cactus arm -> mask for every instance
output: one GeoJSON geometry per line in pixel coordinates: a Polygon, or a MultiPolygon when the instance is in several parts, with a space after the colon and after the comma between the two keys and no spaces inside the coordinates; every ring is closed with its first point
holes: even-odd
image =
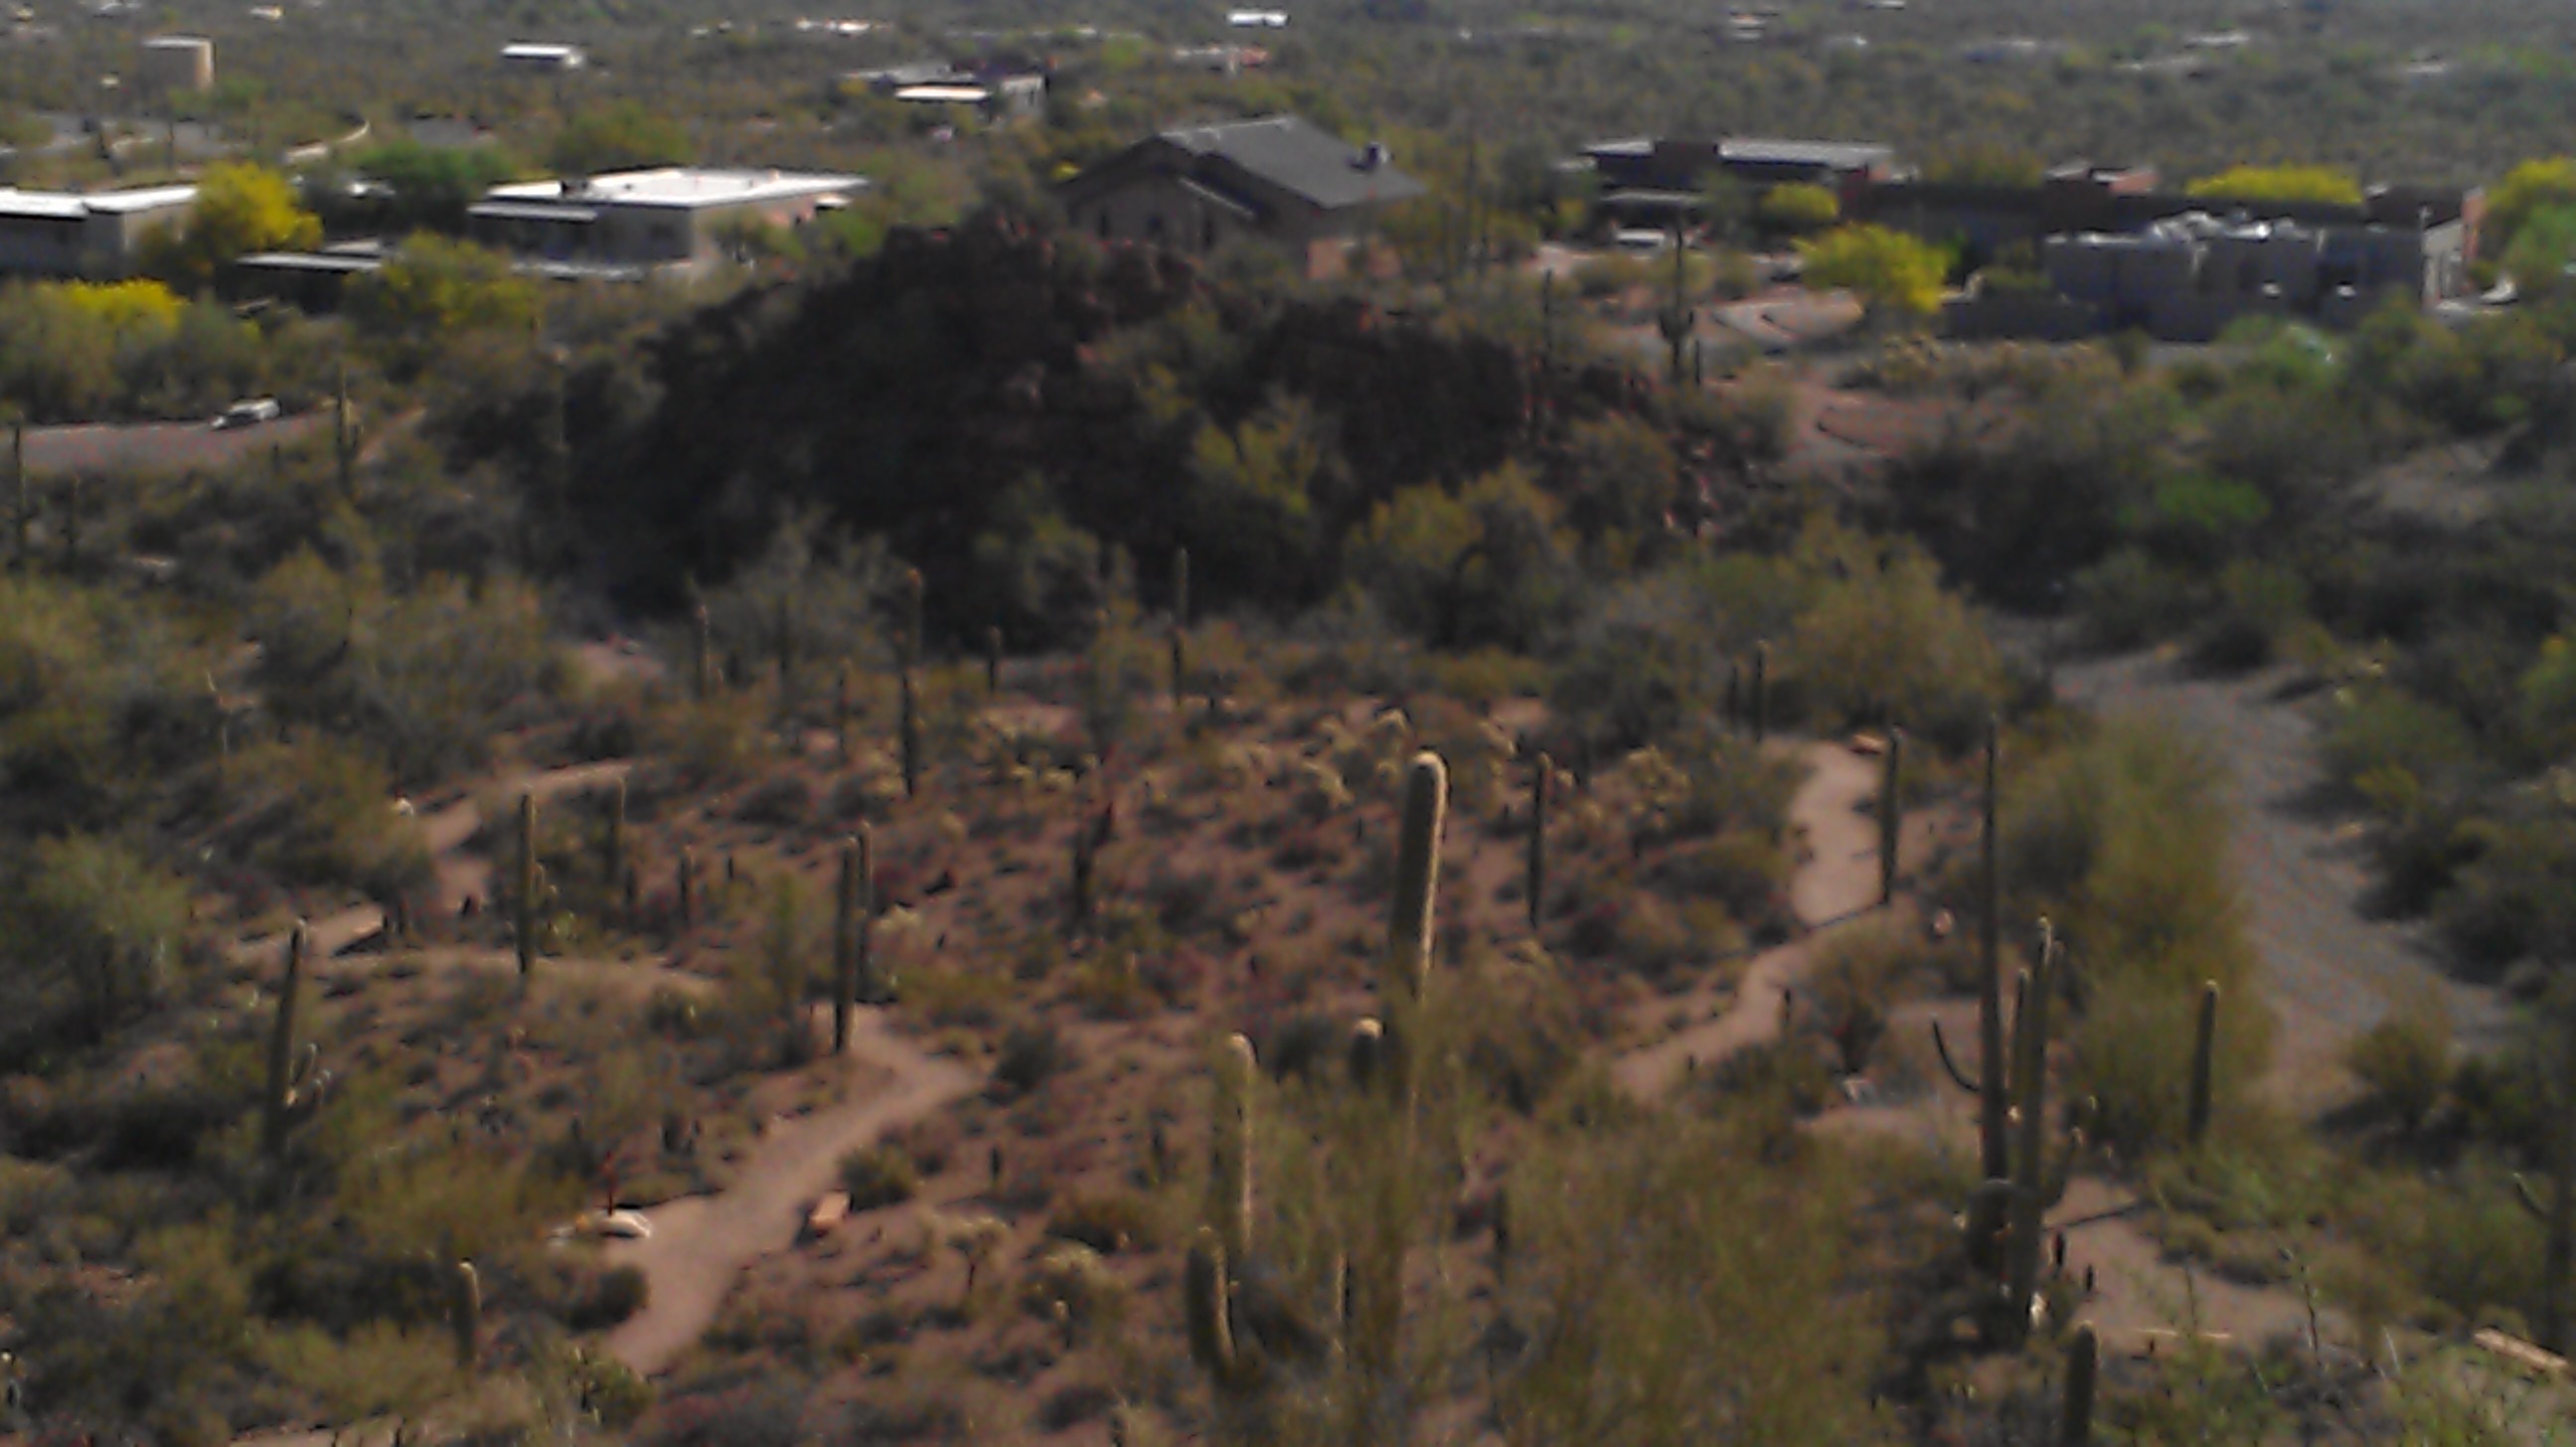
{"type": "Polygon", "coordinates": [[[1953,1082],[1970,1097],[1981,1097],[1984,1091],[1979,1083],[1968,1078],[1956,1063],[1938,1020],[1931,1022],[1931,1031],[1940,1063],[1953,1082]]]}

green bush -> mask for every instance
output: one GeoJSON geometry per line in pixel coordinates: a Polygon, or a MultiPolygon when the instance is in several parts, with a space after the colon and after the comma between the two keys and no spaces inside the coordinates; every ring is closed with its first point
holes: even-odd
{"type": "Polygon", "coordinates": [[[842,1186],[848,1192],[852,1211],[872,1210],[910,1200],[919,1188],[918,1172],[912,1157],[898,1146],[880,1144],[851,1151],[840,1160],[839,1173],[842,1186]]]}
{"type": "Polygon", "coordinates": [[[2410,1133],[2419,1129],[2442,1098],[2451,1075],[2452,1021],[2439,993],[2427,986],[2391,1000],[2381,1021],[2346,1047],[2344,1062],[2367,1091],[2372,1102],[2410,1133]]]}

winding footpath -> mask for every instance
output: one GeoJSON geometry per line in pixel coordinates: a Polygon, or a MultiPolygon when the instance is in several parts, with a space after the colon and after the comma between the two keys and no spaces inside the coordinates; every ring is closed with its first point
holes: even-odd
{"type": "Polygon", "coordinates": [[[1879,764],[1834,743],[1811,742],[1796,747],[1810,771],[1789,805],[1792,828],[1804,840],[1808,853],[1791,876],[1793,914],[1805,929],[1798,937],[1754,956],[1744,970],[1731,1005],[1723,1013],[1657,1043],[1626,1053],[1612,1065],[1612,1077],[1621,1088],[1640,1099],[1660,1096],[1698,1065],[1707,1065],[1777,1037],[1780,1028],[1782,989],[1794,987],[1809,968],[1824,930],[1865,915],[1877,905],[1877,825],[1860,809],[1877,792],[1879,764]]]}
{"type": "Polygon", "coordinates": [[[653,1210],[651,1237],[607,1244],[608,1264],[638,1266],[651,1284],[646,1307],[617,1328],[606,1341],[608,1353],[642,1375],[652,1375],[667,1368],[705,1333],[735,1282],[758,1258],[794,1245],[808,1203],[829,1189],[843,1154],[872,1143],[887,1131],[930,1116],[982,1085],[982,1078],[954,1061],[925,1054],[888,1031],[882,1012],[868,1008],[853,1018],[852,1048],[857,1057],[892,1074],[883,1090],[822,1110],[768,1133],[723,1192],[675,1200],[653,1210]]]}

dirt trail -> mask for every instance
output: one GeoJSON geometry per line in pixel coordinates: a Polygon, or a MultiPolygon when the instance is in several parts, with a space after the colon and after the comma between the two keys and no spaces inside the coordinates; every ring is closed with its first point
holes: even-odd
{"type": "Polygon", "coordinates": [[[2509,1021],[2497,994],[2450,979],[2421,926],[2369,918],[2366,864],[2350,820],[2317,804],[2325,783],[2315,727],[2303,709],[2280,696],[2293,675],[2278,669],[2236,678],[2203,678],[2175,659],[2140,653],[2058,668],[2059,695],[2101,714],[2151,717],[2203,744],[2226,770],[2236,795],[2234,851],[2247,907],[2247,932],[2259,953],[2264,993],[2280,1020],[2269,1086],[2281,1103],[2307,1114],[2330,1108],[2345,1092],[2342,1049],[2380,1020],[2393,996],[2429,988],[2448,1006],[2461,1047],[2483,1051],[2501,1045],[2509,1021]]]}
{"type": "MultiPolygon", "coordinates": [[[[489,902],[491,861],[465,854],[464,847],[483,825],[475,791],[469,791],[463,798],[417,819],[424,842],[433,858],[441,886],[434,908],[452,915],[469,895],[489,902]]],[[[630,762],[614,760],[547,770],[525,770],[494,779],[485,791],[510,796],[527,791],[542,804],[563,795],[606,785],[629,774],[630,762]]],[[[383,931],[382,908],[370,903],[355,905],[306,921],[308,946],[316,958],[328,959],[383,931]]],[[[236,960],[260,962],[277,957],[284,947],[283,933],[244,938],[230,951],[236,960]]]]}
{"type": "Polygon", "coordinates": [[[756,1258],[794,1244],[806,1204],[828,1189],[841,1155],[875,1141],[884,1132],[941,1109],[980,1085],[980,1078],[956,1062],[929,1056],[888,1032],[878,1011],[864,1010],[853,1020],[852,1049],[861,1060],[892,1072],[893,1081],[880,1093],[827,1108],[771,1132],[745,1160],[727,1191],[670,1202],[651,1213],[654,1233],[649,1239],[609,1243],[607,1260],[641,1267],[651,1284],[647,1307],[612,1332],[606,1344],[612,1356],[647,1376],[667,1368],[709,1327],[729,1290],[756,1258]]]}
{"type": "Polygon", "coordinates": [[[1648,1047],[1624,1054],[1612,1067],[1612,1076],[1623,1089],[1641,1097],[1658,1096],[1688,1071],[1694,1061],[1707,1064],[1774,1037],[1779,1029],[1781,990],[1801,977],[1823,928],[1859,916],[1875,904],[1878,886],[1876,825],[1858,809],[1878,788],[1879,764],[1835,743],[1808,743],[1798,751],[1811,770],[1789,807],[1792,824],[1804,837],[1811,855],[1792,875],[1792,910],[1810,932],[1754,957],[1744,971],[1731,1006],[1724,1013],[1648,1047]]]}

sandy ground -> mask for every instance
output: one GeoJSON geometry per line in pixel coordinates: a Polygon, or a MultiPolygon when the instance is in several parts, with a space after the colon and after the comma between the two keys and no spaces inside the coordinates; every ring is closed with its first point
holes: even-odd
{"type": "Polygon", "coordinates": [[[92,424],[27,428],[25,439],[27,470],[34,476],[71,472],[172,471],[192,467],[219,469],[265,454],[271,447],[293,444],[327,423],[327,413],[315,412],[254,426],[216,430],[204,421],[112,425],[92,424]]]}

